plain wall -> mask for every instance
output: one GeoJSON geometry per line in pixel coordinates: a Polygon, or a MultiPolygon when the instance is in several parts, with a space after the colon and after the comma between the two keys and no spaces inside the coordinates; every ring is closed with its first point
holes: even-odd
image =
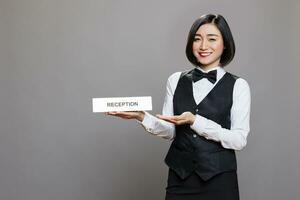
{"type": "Polygon", "coordinates": [[[153,114],[161,113],[165,92],[166,80],[171,73],[193,68],[185,56],[185,45],[188,32],[195,19],[206,13],[221,13],[227,20],[233,33],[236,45],[236,57],[225,69],[247,80],[250,86],[252,98],[251,108],[251,130],[246,148],[237,153],[240,194],[242,200],[298,200],[300,180],[300,135],[298,129],[300,114],[299,71],[299,1],[257,0],[248,1],[220,0],[201,1],[197,0],[184,1],[180,0],[153,1],[130,0],[124,1],[84,0],[0,0],[0,133],[0,200],[65,200],[164,199],[167,175],[167,168],[163,161],[170,144],[167,140],[150,135],[134,120],[127,121],[100,114],[92,113],[92,97],[133,96],[153,96],[153,114]]]}

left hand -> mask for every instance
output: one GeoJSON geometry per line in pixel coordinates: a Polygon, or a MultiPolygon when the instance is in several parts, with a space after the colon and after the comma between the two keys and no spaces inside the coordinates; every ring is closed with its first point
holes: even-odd
{"type": "Polygon", "coordinates": [[[194,123],[196,116],[190,112],[185,112],[180,115],[170,116],[166,116],[158,114],[155,116],[158,117],[160,119],[173,123],[176,125],[190,124],[191,126],[194,123]]]}

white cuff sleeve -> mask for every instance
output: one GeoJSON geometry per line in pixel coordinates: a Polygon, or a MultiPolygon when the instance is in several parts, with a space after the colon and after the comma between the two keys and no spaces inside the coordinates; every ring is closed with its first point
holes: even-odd
{"type": "Polygon", "coordinates": [[[138,123],[139,123],[144,127],[147,132],[149,132],[153,134],[153,130],[155,126],[155,119],[152,118],[156,118],[147,112],[143,112],[145,113],[144,118],[142,122],[138,120],[137,119],[138,123]]]}
{"type": "Polygon", "coordinates": [[[153,135],[154,135],[170,140],[174,139],[175,135],[175,128],[173,124],[157,118],[147,112],[145,112],[145,115],[143,121],[141,122],[137,120],[144,128],[145,130],[153,135]]]}
{"type": "Polygon", "coordinates": [[[216,124],[209,123],[208,119],[199,115],[196,115],[195,122],[190,126],[192,130],[193,130],[199,135],[211,140],[220,141],[219,139],[218,132],[212,131],[208,131],[212,129],[221,128],[216,124]]]}

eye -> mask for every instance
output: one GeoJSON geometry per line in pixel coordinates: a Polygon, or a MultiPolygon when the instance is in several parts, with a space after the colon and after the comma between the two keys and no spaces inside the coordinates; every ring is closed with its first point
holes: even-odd
{"type": "Polygon", "coordinates": [[[212,38],[210,38],[209,41],[216,41],[216,39],[212,38]]]}
{"type": "Polygon", "coordinates": [[[199,38],[194,38],[194,41],[198,41],[202,39],[199,38]]]}

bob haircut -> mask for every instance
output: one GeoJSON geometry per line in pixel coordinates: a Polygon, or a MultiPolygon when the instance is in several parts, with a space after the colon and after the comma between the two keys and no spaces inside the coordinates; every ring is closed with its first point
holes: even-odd
{"type": "Polygon", "coordinates": [[[198,61],[193,54],[193,44],[195,35],[200,26],[206,24],[214,24],[219,30],[220,31],[223,38],[224,48],[220,61],[220,66],[223,67],[230,63],[233,58],[235,54],[235,45],[231,31],[225,19],[222,15],[206,14],[207,15],[203,15],[198,19],[194,22],[190,30],[187,40],[186,51],[186,55],[188,59],[193,65],[197,66],[201,66],[202,65],[198,61]]]}

